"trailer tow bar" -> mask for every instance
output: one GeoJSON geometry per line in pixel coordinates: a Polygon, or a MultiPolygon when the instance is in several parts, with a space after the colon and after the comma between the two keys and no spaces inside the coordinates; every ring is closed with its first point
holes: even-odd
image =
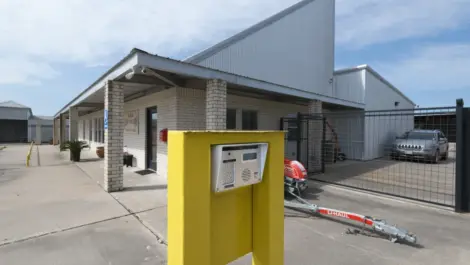
{"type": "Polygon", "coordinates": [[[284,200],[284,206],[290,208],[305,210],[315,214],[326,216],[338,217],[361,223],[371,228],[373,232],[387,236],[391,242],[405,242],[413,244],[417,244],[417,238],[414,234],[410,233],[404,229],[389,224],[384,220],[379,219],[354,213],[321,207],[317,205],[310,203],[294,193],[287,191],[285,191],[294,197],[294,198],[300,202],[295,202],[284,200]]]}

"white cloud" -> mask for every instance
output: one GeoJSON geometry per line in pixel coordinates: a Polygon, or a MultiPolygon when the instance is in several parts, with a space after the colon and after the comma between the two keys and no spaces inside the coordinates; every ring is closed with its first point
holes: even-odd
{"type": "Polygon", "coordinates": [[[40,62],[18,57],[3,57],[5,58],[0,57],[0,85],[7,84],[39,85],[42,80],[46,80],[51,79],[56,77],[60,74],[55,70],[48,64],[44,62],[40,62]]]}
{"type": "Polygon", "coordinates": [[[454,43],[450,44],[431,44],[418,47],[411,54],[407,54],[393,62],[385,63],[376,62],[371,65],[373,67],[399,88],[422,91],[435,90],[443,90],[468,88],[470,91],[470,84],[467,79],[470,67],[470,44],[466,43],[454,43]]]}
{"type": "Polygon", "coordinates": [[[446,31],[464,28],[470,25],[470,0],[336,0],[336,13],[337,17],[336,34],[336,42],[343,47],[360,48],[370,45],[405,39],[435,36],[446,31]]]}
{"type": "MultiPolygon", "coordinates": [[[[0,0],[0,33],[2,37],[0,44],[0,70],[6,71],[0,78],[2,84],[28,84],[57,76],[59,70],[52,68],[52,64],[71,63],[87,66],[106,65],[115,63],[116,55],[121,56],[135,46],[149,51],[168,56],[174,55],[181,51],[193,50],[195,46],[203,47],[220,40],[228,34],[247,27],[301,0],[140,0],[66,0],[43,0],[39,1],[21,0],[0,0]],[[28,69],[19,74],[15,69],[28,69]]],[[[470,18],[470,0],[337,0],[337,42],[341,45],[360,47],[376,43],[392,41],[397,39],[432,35],[447,30],[457,28],[470,18]]]]}
{"type": "MultiPolygon", "coordinates": [[[[127,1],[103,0],[99,1],[87,0],[44,0],[40,1],[20,0],[2,0],[0,4],[0,33],[3,37],[0,43],[0,61],[3,54],[13,58],[19,56],[23,59],[15,68],[25,64],[31,65],[40,61],[42,69],[51,63],[77,63],[90,66],[115,63],[114,55],[128,52],[132,47],[137,47],[168,56],[176,53],[181,50],[194,49],[194,45],[204,45],[221,39],[228,32],[244,28],[289,6],[298,0],[226,0],[222,1],[216,0],[141,0],[127,1]]],[[[21,83],[31,78],[15,76],[3,80],[2,83],[21,83]]],[[[4,61],[0,64],[16,63],[12,60],[4,61]]]]}

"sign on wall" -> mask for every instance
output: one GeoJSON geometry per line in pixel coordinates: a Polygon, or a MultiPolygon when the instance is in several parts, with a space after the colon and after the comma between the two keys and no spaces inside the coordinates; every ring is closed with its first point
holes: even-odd
{"type": "Polygon", "coordinates": [[[124,121],[125,125],[124,130],[125,132],[138,133],[139,133],[139,110],[132,110],[134,111],[129,111],[125,113],[124,117],[124,121]]]}
{"type": "Polygon", "coordinates": [[[104,111],[104,129],[108,129],[108,111],[106,108],[104,111]]]}

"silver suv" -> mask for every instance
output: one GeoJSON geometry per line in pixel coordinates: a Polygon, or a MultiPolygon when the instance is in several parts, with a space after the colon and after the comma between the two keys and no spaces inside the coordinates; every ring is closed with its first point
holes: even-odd
{"type": "Polygon", "coordinates": [[[448,141],[444,134],[439,130],[411,130],[402,135],[401,137],[397,137],[392,147],[391,153],[391,157],[395,159],[402,157],[425,159],[434,163],[438,163],[440,159],[447,160],[449,149],[448,141]]]}

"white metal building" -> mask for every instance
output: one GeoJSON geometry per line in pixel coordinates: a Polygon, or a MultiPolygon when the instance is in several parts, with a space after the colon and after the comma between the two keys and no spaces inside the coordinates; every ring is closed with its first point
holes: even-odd
{"type": "Polygon", "coordinates": [[[0,142],[26,142],[28,139],[28,120],[32,115],[32,111],[30,107],[25,106],[13,101],[5,101],[0,103],[0,142]]]}
{"type": "Polygon", "coordinates": [[[37,143],[49,143],[53,138],[53,117],[49,116],[32,116],[28,122],[28,140],[37,143]]]}
{"type": "MultiPolygon", "coordinates": [[[[223,130],[227,129],[250,130],[278,130],[281,118],[297,112],[308,113],[321,113],[328,109],[367,109],[366,96],[359,97],[338,86],[334,79],[334,28],[335,0],[305,0],[216,45],[183,61],[166,58],[135,49],[55,114],[54,128],[55,144],[68,139],[80,139],[88,141],[92,147],[105,146],[105,188],[109,191],[122,189],[122,168],[116,167],[116,163],[122,163],[122,152],[126,151],[134,155],[134,167],[155,169],[161,175],[167,175],[167,144],[157,136],[163,129],[174,130],[223,130]],[[69,134],[64,130],[67,119],[70,125],[69,134]]],[[[315,161],[320,158],[321,142],[309,141],[310,160],[315,161]]]]}
{"type": "Polygon", "coordinates": [[[335,92],[343,98],[351,98],[364,104],[364,112],[361,111],[325,110],[328,122],[332,124],[338,135],[339,143],[343,151],[349,159],[365,160],[369,160],[382,157],[388,145],[399,135],[414,128],[414,117],[411,112],[415,107],[415,103],[368,65],[361,65],[359,66],[335,71],[334,86],[335,92]],[[393,110],[403,110],[397,112],[393,110]],[[410,115],[404,115],[405,112],[410,115]],[[335,111],[340,113],[335,114],[335,111]]]}
{"type": "Polygon", "coordinates": [[[28,107],[13,101],[6,101],[4,102],[0,102],[0,142],[14,143],[17,142],[29,142],[33,141],[39,143],[49,142],[53,136],[52,129],[53,131],[53,117],[37,116],[33,115],[32,109],[28,107]]]}

